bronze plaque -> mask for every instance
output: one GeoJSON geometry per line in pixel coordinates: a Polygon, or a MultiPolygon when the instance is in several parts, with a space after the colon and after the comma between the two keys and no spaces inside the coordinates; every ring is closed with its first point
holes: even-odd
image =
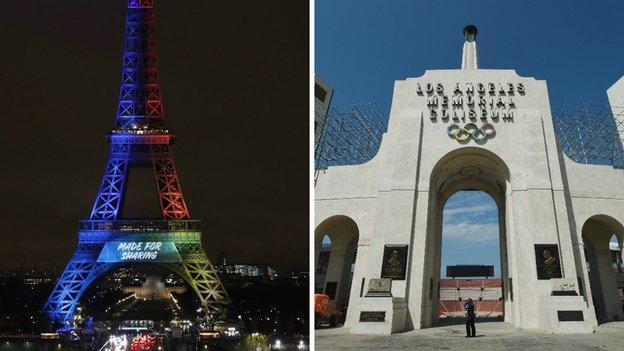
{"type": "Polygon", "coordinates": [[[381,293],[391,292],[391,290],[392,280],[388,278],[377,278],[373,279],[370,279],[368,292],[381,293]]]}
{"type": "Polygon", "coordinates": [[[408,245],[385,245],[381,273],[381,278],[390,278],[394,280],[405,280],[408,248],[408,245]]]}
{"type": "Polygon", "coordinates": [[[535,244],[536,266],[538,279],[542,280],[554,278],[562,278],[559,257],[558,244],[535,244]]]}
{"type": "Polygon", "coordinates": [[[362,322],[385,322],[385,316],[386,312],[384,311],[361,311],[359,321],[362,322]]]}
{"type": "Polygon", "coordinates": [[[391,297],[392,295],[391,293],[392,279],[388,278],[375,278],[369,280],[369,285],[368,290],[365,296],[368,297],[391,297]]]}
{"type": "Polygon", "coordinates": [[[568,310],[564,311],[558,310],[560,311],[557,311],[558,316],[558,320],[562,322],[579,321],[584,321],[583,314],[583,312],[579,310],[578,311],[572,310],[568,310]]]}

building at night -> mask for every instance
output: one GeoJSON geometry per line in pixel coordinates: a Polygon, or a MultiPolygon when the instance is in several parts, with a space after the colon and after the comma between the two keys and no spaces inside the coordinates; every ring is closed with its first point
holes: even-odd
{"type": "Polygon", "coordinates": [[[275,279],[278,275],[276,270],[270,266],[266,265],[242,264],[228,264],[225,262],[218,266],[219,273],[229,275],[237,275],[241,277],[267,277],[270,279],[275,279]]]}
{"type": "MultiPolygon", "coordinates": [[[[345,327],[355,334],[388,334],[429,327],[438,322],[447,286],[440,278],[442,214],[446,200],[458,191],[471,190],[483,191],[492,197],[498,208],[501,267],[501,309],[505,322],[519,328],[554,333],[592,333],[599,323],[624,319],[609,243],[614,233],[620,248],[624,237],[624,190],[620,114],[604,108],[595,113],[585,107],[578,109],[567,105],[552,116],[546,81],[519,75],[511,69],[482,69],[478,63],[475,25],[464,28],[463,52],[460,69],[426,70],[422,76],[395,81],[388,126],[376,155],[357,164],[334,163],[317,170],[315,189],[315,260],[327,259],[322,290],[332,297],[331,304],[346,311],[345,327]],[[321,248],[326,236],[331,243],[329,258],[322,258],[321,248]]],[[[610,90],[611,105],[622,106],[624,79],[610,90]]]]}
{"type": "Polygon", "coordinates": [[[134,294],[137,299],[146,300],[153,300],[166,299],[170,297],[171,293],[181,294],[186,291],[186,285],[167,285],[162,281],[160,276],[147,276],[144,282],[138,286],[124,286],[122,289],[125,294],[134,294]]]}
{"type": "Polygon", "coordinates": [[[52,291],[44,309],[55,326],[63,330],[72,329],[71,322],[78,303],[87,288],[99,277],[120,267],[140,263],[163,267],[183,278],[197,296],[208,319],[214,319],[223,314],[229,299],[215,269],[204,252],[201,242],[200,221],[191,219],[183,194],[172,154],[174,135],[166,126],[158,73],[159,69],[154,30],[155,24],[153,0],[128,0],[125,28],[125,42],[121,74],[121,79],[115,126],[107,136],[111,148],[102,179],[89,219],[79,222],[77,249],[52,291]],[[140,168],[151,169],[160,207],[160,219],[134,217],[128,218],[123,216],[129,173],[140,168]]]}
{"type": "Polygon", "coordinates": [[[260,277],[264,276],[273,277],[275,272],[270,266],[248,265],[238,264],[233,266],[233,270],[235,274],[238,274],[244,277],[260,277]]]}

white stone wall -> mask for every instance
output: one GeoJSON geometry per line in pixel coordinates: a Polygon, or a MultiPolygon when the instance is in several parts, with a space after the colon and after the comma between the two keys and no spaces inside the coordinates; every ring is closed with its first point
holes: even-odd
{"type": "Polygon", "coordinates": [[[319,77],[315,75],[315,116],[314,120],[315,134],[315,146],[318,144],[325,122],[331,102],[333,95],[333,88],[326,83],[319,77]],[[316,95],[316,85],[318,85],[321,89],[325,91],[325,95],[323,100],[319,99],[316,95]]]}
{"type": "MultiPolygon", "coordinates": [[[[430,184],[436,165],[447,155],[475,149],[486,155],[496,155],[508,171],[508,179],[504,180],[504,248],[505,264],[503,276],[506,285],[513,278],[514,299],[505,301],[506,320],[517,327],[554,332],[591,332],[593,309],[587,307],[582,297],[552,297],[550,280],[537,280],[534,244],[555,244],[559,246],[563,277],[575,280],[582,275],[584,262],[579,245],[579,225],[595,213],[590,201],[600,202],[619,193],[605,189],[593,193],[585,178],[596,176],[590,166],[573,164],[559,153],[552,125],[546,82],[518,76],[513,70],[444,70],[426,71],[422,77],[396,81],[388,128],[377,156],[364,165],[332,167],[318,175],[315,191],[315,213],[317,225],[333,215],[344,215],[354,220],[359,229],[359,243],[346,326],[359,333],[382,333],[429,326],[433,322],[436,300],[429,298],[430,279],[436,284],[439,277],[439,223],[431,216],[441,204],[437,203],[435,187],[430,184]],[[456,109],[468,112],[466,83],[493,83],[496,88],[513,84],[514,92],[511,96],[508,90],[501,96],[505,102],[512,98],[513,119],[486,117],[494,126],[497,135],[481,146],[472,141],[462,144],[446,135],[448,126],[453,123],[464,125],[472,121],[481,126],[480,108],[475,105],[476,118],[442,119],[440,111],[435,119],[431,118],[427,103],[430,96],[448,96],[451,111],[453,90],[459,82],[464,102],[456,109]],[[385,244],[409,244],[408,279],[393,281],[392,292],[395,300],[386,303],[387,313],[399,316],[386,319],[385,323],[358,323],[359,312],[383,305],[380,301],[360,296],[361,279],[379,278],[381,269],[383,250],[385,244]],[[583,311],[585,322],[559,322],[556,318],[557,308],[583,311]],[[440,94],[426,92],[427,84],[442,85],[445,90],[440,94]]],[[[617,183],[621,175],[611,168],[597,175],[605,186],[617,183]]],[[[487,162],[479,166],[487,171],[487,162]]],[[[615,204],[623,197],[611,200],[615,204]]]]}
{"type": "Polygon", "coordinates": [[[607,91],[608,98],[611,106],[612,111],[614,116],[617,129],[620,136],[620,140],[624,141],[624,77],[621,77],[618,81],[613,84],[607,91]]]}

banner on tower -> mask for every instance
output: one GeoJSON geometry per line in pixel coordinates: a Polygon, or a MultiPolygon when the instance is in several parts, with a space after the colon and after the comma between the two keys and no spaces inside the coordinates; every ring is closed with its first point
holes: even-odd
{"type": "Polygon", "coordinates": [[[98,257],[98,262],[107,262],[111,263],[124,262],[159,262],[163,263],[180,262],[181,258],[176,246],[173,242],[107,242],[98,257]]]}

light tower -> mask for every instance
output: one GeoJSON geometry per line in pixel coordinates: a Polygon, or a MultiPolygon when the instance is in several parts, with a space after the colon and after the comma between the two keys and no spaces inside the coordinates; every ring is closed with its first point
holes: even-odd
{"type": "Polygon", "coordinates": [[[203,308],[209,317],[223,312],[228,300],[228,296],[213,266],[208,259],[201,244],[200,220],[191,220],[179,182],[171,151],[174,135],[164,125],[164,113],[158,76],[158,65],[154,27],[153,0],[128,0],[123,63],[120,92],[115,127],[107,136],[111,146],[104,174],[89,219],[79,222],[78,247],[53,290],[44,308],[51,321],[68,327],[80,298],[89,285],[98,277],[122,265],[137,263],[147,263],[160,266],[178,274],[188,283],[198,296],[203,308]],[[155,183],[160,205],[162,218],[156,220],[135,218],[129,220],[121,218],[129,169],[133,167],[151,167],[154,172],[155,183]]]}

